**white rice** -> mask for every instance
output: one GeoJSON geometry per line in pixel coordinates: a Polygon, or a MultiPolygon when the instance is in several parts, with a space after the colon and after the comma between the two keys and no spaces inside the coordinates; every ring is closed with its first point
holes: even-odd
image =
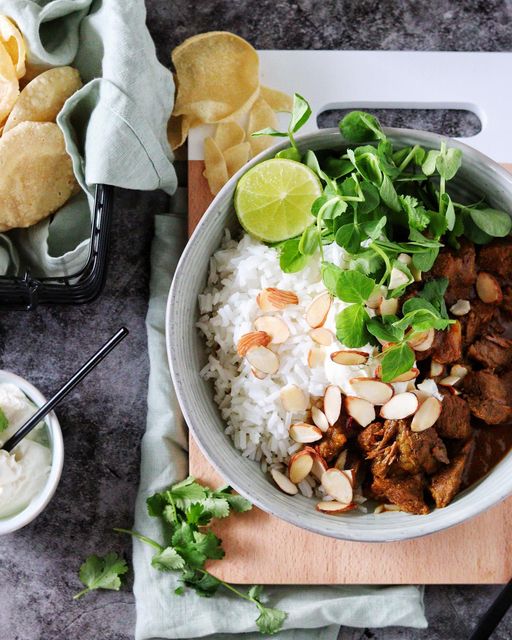
{"type": "MultiPolygon", "coordinates": [[[[197,326],[204,333],[210,352],[208,362],[201,372],[202,377],[213,381],[216,402],[227,425],[225,431],[245,457],[260,461],[263,470],[288,461],[289,456],[302,447],[289,438],[288,431],[293,416],[283,410],[279,398],[281,389],[287,384],[295,384],[312,395],[322,395],[328,383],[323,367],[310,368],[307,363],[308,353],[313,344],[308,334],[310,328],[305,319],[305,310],[314,297],[325,290],[320,273],[320,260],[314,260],[301,272],[287,275],[281,271],[277,251],[245,235],[238,243],[227,234],[221,248],[210,261],[210,271],[207,288],[199,298],[201,316],[197,326]],[[288,307],[277,314],[288,324],[290,336],[284,344],[271,346],[281,359],[278,373],[262,380],[255,378],[247,361],[237,356],[236,345],[242,335],[254,330],[254,320],[264,314],[257,305],[256,298],[259,292],[268,286],[297,292],[300,304],[288,307]]],[[[298,487],[304,495],[312,496],[312,485],[304,480],[298,487]]],[[[293,414],[294,422],[303,419],[305,415],[293,414]]]]}

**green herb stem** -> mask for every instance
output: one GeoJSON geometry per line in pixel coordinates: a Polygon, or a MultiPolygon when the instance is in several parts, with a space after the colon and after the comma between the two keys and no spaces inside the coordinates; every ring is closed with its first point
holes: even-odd
{"type": "Polygon", "coordinates": [[[113,530],[119,533],[124,533],[130,535],[143,542],[151,546],[160,552],[164,551],[164,547],[154,540],[147,537],[135,531],[121,528],[114,528],[113,530]]]}
{"type": "Polygon", "coordinates": [[[414,145],[414,146],[407,155],[402,162],[398,168],[401,174],[402,173],[403,173],[405,169],[409,164],[412,159],[419,148],[419,145],[414,145]]]}
{"type": "Polygon", "coordinates": [[[81,591],[72,596],[75,601],[92,590],[89,587],[88,586],[81,591]]]}
{"type": "Polygon", "coordinates": [[[388,256],[374,241],[368,246],[377,253],[384,261],[386,267],[385,272],[382,277],[378,284],[381,285],[383,284],[390,273],[392,269],[392,266],[388,256]]]}

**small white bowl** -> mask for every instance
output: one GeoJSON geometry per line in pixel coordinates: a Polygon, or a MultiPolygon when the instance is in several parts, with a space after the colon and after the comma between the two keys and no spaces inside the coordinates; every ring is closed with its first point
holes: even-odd
{"type": "MultiPolygon", "coordinates": [[[[11,533],[23,527],[35,519],[44,509],[48,504],[53,496],[59,483],[62,471],[64,458],[64,448],[61,428],[55,413],[51,412],[45,419],[46,427],[52,455],[51,469],[45,485],[42,490],[23,511],[12,517],[0,519],[0,535],[11,533]]],[[[39,390],[26,380],[17,375],[5,370],[0,370],[0,383],[10,383],[19,387],[34,404],[39,407],[45,404],[46,400],[39,390]]]]}

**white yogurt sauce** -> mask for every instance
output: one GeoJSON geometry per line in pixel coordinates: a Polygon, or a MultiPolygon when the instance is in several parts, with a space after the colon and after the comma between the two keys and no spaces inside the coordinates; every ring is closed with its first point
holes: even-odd
{"type": "MultiPolygon", "coordinates": [[[[51,464],[51,450],[39,441],[43,425],[41,424],[28,435],[10,454],[0,449],[0,518],[9,517],[18,513],[27,507],[43,488],[49,475],[51,464]]],[[[7,441],[27,419],[35,413],[36,408],[16,385],[4,383],[0,385],[0,406],[8,421],[8,428],[0,433],[0,445],[7,441]]]]}

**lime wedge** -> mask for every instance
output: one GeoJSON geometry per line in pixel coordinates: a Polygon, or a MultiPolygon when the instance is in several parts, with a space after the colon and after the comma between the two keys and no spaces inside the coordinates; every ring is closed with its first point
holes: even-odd
{"type": "Polygon", "coordinates": [[[240,223],[247,232],[258,239],[267,242],[278,242],[300,235],[313,221],[311,207],[314,201],[322,195],[322,186],[316,174],[304,164],[288,159],[274,158],[256,165],[240,178],[236,189],[234,204],[240,223]]]}

